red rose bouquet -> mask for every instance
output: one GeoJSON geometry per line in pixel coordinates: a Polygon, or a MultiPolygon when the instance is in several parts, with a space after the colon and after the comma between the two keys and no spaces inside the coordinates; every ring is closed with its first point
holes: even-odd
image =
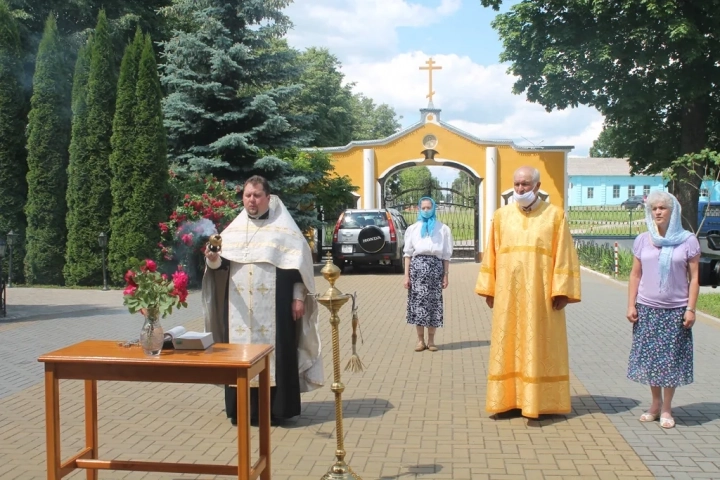
{"type": "Polygon", "coordinates": [[[163,318],[172,313],[173,308],[187,307],[188,286],[189,278],[180,265],[171,278],[157,271],[157,264],[152,260],[146,259],[137,267],[131,269],[125,274],[126,287],[124,291],[124,305],[128,307],[131,314],[139,311],[157,313],[163,318]]]}

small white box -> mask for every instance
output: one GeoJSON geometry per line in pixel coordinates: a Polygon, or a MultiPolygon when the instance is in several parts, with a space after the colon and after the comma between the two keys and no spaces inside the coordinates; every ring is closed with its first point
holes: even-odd
{"type": "Polygon", "coordinates": [[[211,332],[186,332],[181,335],[173,338],[172,342],[175,349],[196,350],[203,350],[214,344],[213,336],[211,332]]]}

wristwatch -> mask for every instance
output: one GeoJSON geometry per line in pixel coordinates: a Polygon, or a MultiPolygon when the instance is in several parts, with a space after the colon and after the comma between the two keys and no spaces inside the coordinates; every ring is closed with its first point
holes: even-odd
{"type": "Polygon", "coordinates": [[[696,313],[696,310],[692,308],[687,308],[684,310],[694,313],[696,313]]]}

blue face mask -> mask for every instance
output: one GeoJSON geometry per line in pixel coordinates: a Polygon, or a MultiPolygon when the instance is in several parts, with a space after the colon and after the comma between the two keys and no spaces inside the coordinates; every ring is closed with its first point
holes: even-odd
{"type": "Polygon", "coordinates": [[[420,214],[424,219],[428,219],[432,217],[434,213],[432,209],[430,210],[420,210],[420,214]]]}

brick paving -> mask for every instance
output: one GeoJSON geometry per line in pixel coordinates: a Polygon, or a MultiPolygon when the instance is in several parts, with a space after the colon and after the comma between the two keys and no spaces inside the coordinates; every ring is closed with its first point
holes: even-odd
{"type": "MultiPolygon", "coordinates": [[[[588,272],[583,272],[583,303],[568,306],[573,412],[567,416],[548,416],[536,421],[519,418],[493,420],[484,411],[486,363],[490,333],[490,309],[472,292],[478,265],[471,263],[453,263],[450,286],[445,294],[446,324],[436,338],[440,351],[414,353],[415,333],[404,321],[406,296],[400,275],[377,271],[344,274],[336,285],[344,292],[358,292],[363,343],[357,349],[368,370],[358,373],[343,372],[346,460],[363,479],[409,479],[720,478],[720,374],[715,366],[720,344],[720,322],[703,316],[695,327],[695,384],[679,389],[675,397],[677,428],[668,431],[636,420],[649,404],[649,390],[624,378],[632,331],[625,318],[625,286],[588,272]]],[[[35,360],[43,353],[89,338],[127,340],[137,337],[142,320],[125,312],[119,291],[12,288],[9,292],[8,317],[0,322],[0,480],[45,479],[44,396],[41,365],[35,360]]],[[[234,429],[225,416],[220,387],[174,384],[99,382],[99,433],[101,458],[233,464],[237,453],[234,429]]],[[[272,428],[273,479],[318,479],[334,461],[335,433],[333,395],[329,387],[332,369],[328,313],[320,311],[327,381],[325,388],[303,395],[303,415],[284,426],[272,428]]],[[[61,381],[62,454],[65,459],[83,446],[83,384],[78,381],[61,381]]],[[[180,323],[195,330],[201,328],[199,293],[190,295],[190,307],[162,320],[166,329],[180,323]]],[[[177,479],[230,477],[102,471],[101,479],[177,479]]],[[[341,366],[350,358],[350,306],[341,309],[341,366]]],[[[316,283],[321,293],[328,285],[320,275],[316,283]]],[[[66,478],[86,478],[80,470],[66,478]]]]}

